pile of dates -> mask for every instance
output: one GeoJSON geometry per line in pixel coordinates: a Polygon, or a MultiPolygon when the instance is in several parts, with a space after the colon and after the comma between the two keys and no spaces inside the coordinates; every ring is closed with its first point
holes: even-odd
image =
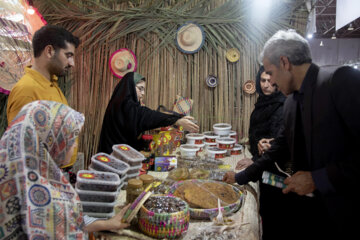
{"type": "Polygon", "coordinates": [[[144,207],[150,211],[154,212],[155,213],[170,213],[182,211],[187,208],[187,203],[181,199],[167,196],[153,196],[155,197],[151,197],[145,202],[144,207]]]}

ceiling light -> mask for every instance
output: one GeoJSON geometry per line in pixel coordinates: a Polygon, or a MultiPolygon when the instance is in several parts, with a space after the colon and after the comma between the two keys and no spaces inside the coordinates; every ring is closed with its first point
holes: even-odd
{"type": "Polygon", "coordinates": [[[31,15],[32,15],[36,12],[35,11],[31,5],[27,10],[27,13],[31,15]]]}
{"type": "Polygon", "coordinates": [[[351,22],[347,30],[351,31],[354,30],[352,23],[351,22]]]}
{"type": "Polygon", "coordinates": [[[334,32],[331,38],[332,39],[336,39],[336,36],[334,32]]]}
{"type": "Polygon", "coordinates": [[[320,46],[324,46],[323,41],[321,41],[320,44],[320,46]]]}
{"type": "Polygon", "coordinates": [[[357,69],[359,67],[356,65],[354,65],[353,68],[357,69]]]}
{"type": "Polygon", "coordinates": [[[307,37],[308,39],[312,39],[313,38],[313,34],[308,34],[307,37]]]}

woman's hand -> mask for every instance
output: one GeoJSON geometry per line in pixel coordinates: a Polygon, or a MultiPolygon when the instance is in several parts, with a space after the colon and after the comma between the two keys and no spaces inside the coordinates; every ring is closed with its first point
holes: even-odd
{"type": "Polygon", "coordinates": [[[226,172],[223,178],[223,181],[229,184],[231,184],[235,183],[235,172],[231,171],[227,172],[226,172]]]}
{"type": "Polygon", "coordinates": [[[253,165],[253,160],[249,158],[244,158],[240,160],[239,160],[237,164],[235,169],[238,170],[244,169],[251,165],[252,163],[253,165]]]}
{"type": "Polygon", "coordinates": [[[271,146],[270,142],[273,140],[274,140],[274,138],[268,139],[267,139],[264,138],[259,141],[257,146],[258,148],[259,155],[265,154],[263,153],[268,150],[271,146]]]}
{"type": "Polygon", "coordinates": [[[183,126],[183,127],[185,131],[194,132],[198,132],[199,130],[199,126],[193,122],[194,120],[194,118],[190,116],[185,116],[181,118],[174,124],[178,126],[183,126]]]}

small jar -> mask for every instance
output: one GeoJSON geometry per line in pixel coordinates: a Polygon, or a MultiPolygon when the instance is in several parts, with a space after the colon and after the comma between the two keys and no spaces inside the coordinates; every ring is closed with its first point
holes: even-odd
{"type": "Polygon", "coordinates": [[[127,203],[132,203],[144,190],[143,186],[143,182],[141,180],[137,179],[132,179],[128,180],[128,185],[126,191],[126,199],[127,203]]]}
{"type": "Polygon", "coordinates": [[[151,151],[150,146],[153,139],[153,136],[152,135],[148,135],[144,134],[143,136],[142,134],[143,145],[142,150],[149,152],[151,151]]]}
{"type": "Polygon", "coordinates": [[[143,186],[145,190],[154,180],[154,177],[150,175],[146,174],[142,174],[144,175],[140,175],[139,179],[140,177],[140,179],[143,183],[143,186]]]}

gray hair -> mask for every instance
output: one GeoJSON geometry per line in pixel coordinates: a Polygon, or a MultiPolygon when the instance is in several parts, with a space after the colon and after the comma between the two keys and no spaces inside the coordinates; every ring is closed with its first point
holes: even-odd
{"type": "Polygon", "coordinates": [[[311,63],[312,61],[310,49],[309,45],[307,40],[294,31],[296,30],[290,29],[286,31],[280,30],[277,32],[265,43],[264,48],[260,56],[262,62],[264,57],[268,58],[269,62],[275,66],[279,67],[280,61],[280,56],[286,56],[293,65],[300,65],[306,63],[311,63]]]}

